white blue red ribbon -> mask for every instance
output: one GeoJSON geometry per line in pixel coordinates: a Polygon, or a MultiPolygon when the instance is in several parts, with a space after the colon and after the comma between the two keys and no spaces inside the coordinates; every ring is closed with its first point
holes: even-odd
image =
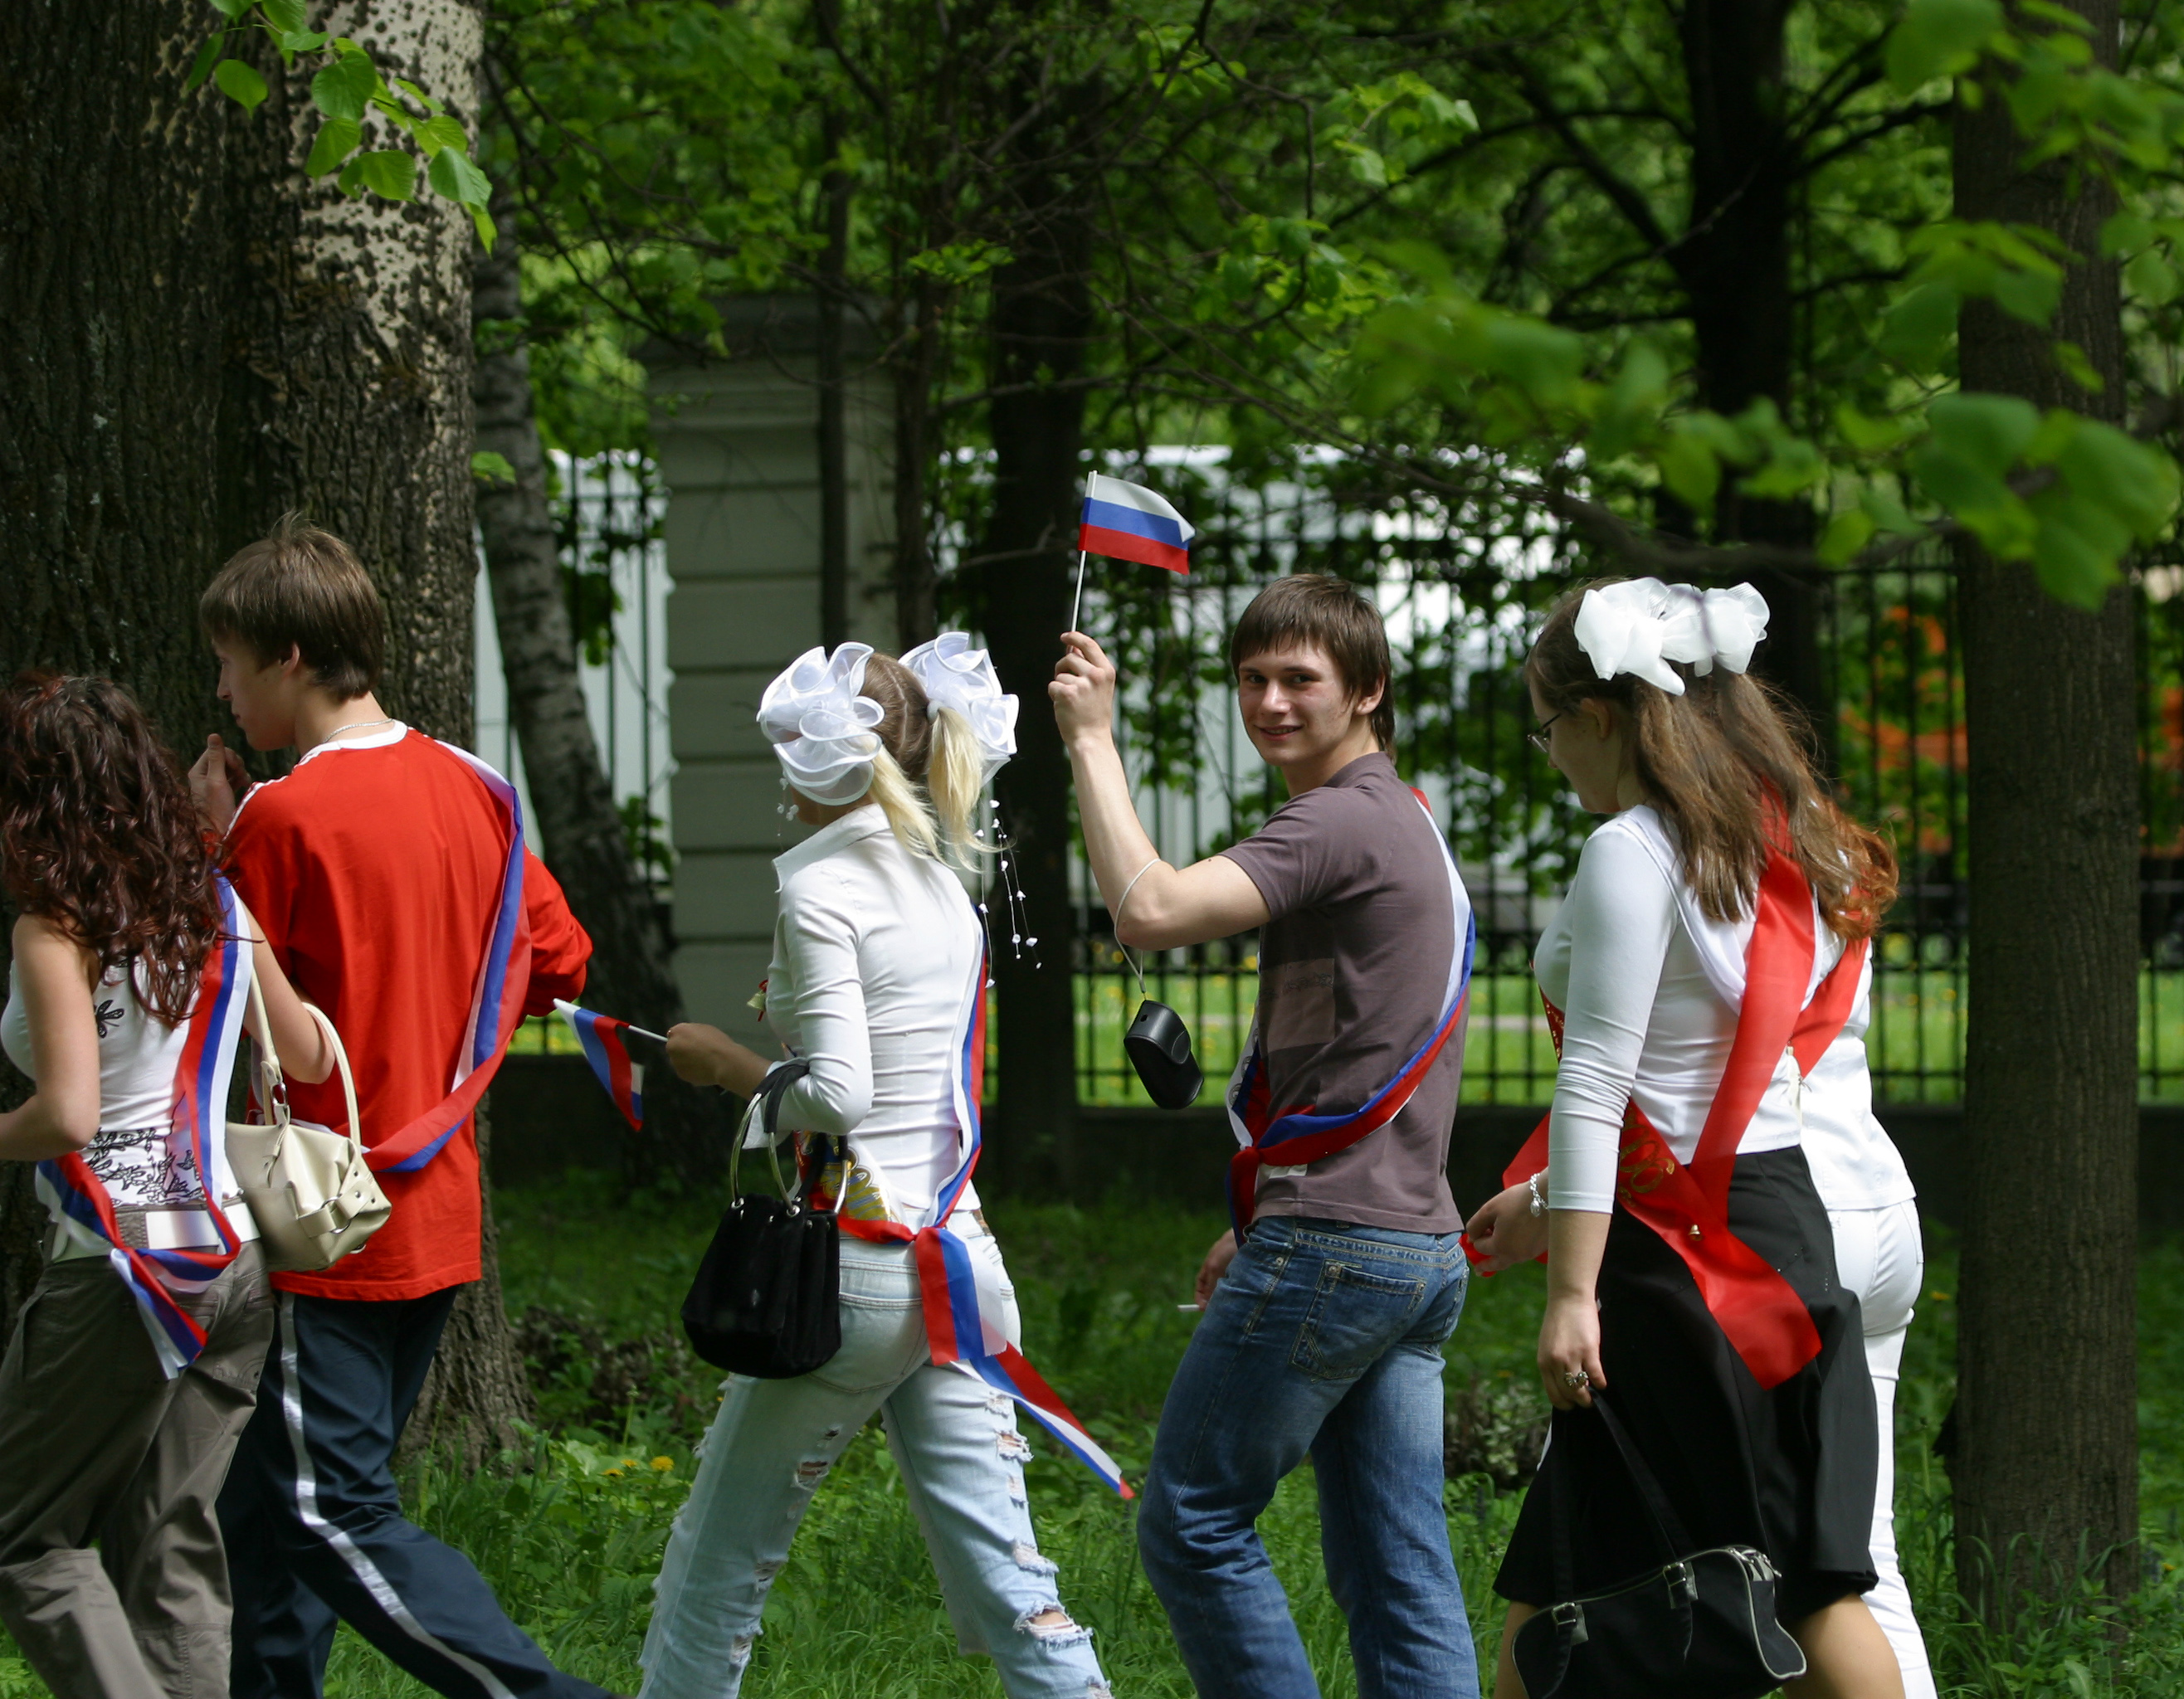
{"type": "Polygon", "coordinates": [[[952,1224],[952,1214],[975,1169],[982,1144],[981,1111],[986,1043],[987,955],[983,933],[956,1027],[951,1088],[959,1127],[960,1163],[940,1188],[922,1225],[839,1217],[840,1230],[870,1241],[911,1244],[917,1264],[931,1362],[937,1366],[956,1365],[1011,1398],[1124,1499],[1134,1496],[1118,1467],[1006,1334],[1006,1300],[993,1264],[977,1256],[952,1224]]]}
{"type": "Polygon", "coordinates": [[[571,1026],[596,1078],[633,1130],[641,1130],[644,1113],[642,1095],[643,1067],[632,1060],[621,1034],[632,1029],[627,1022],[585,1009],[563,1000],[555,1000],[555,1009],[571,1026]]]}
{"type": "MultiPolygon", "coordinates": [[[[1446,1044],[1462,1025],[1474,964],[1476,938],[1475,919],[1452,852],[1437,826],[1431,827],[1446,864],[1455,930],[1442,1008],[1432,1029],[1390,1080],[1351,1111],[1320,1115],[1308,1105],[1273,1111],[1256,1015],[1250,1039],[1232,1080],[1227,1106],[1241,1149],[1232,1160],[1228,1189],[1232,1220],[1240,1236],[1254,1217],[1257,1173],[1262,1166],[1305,1166],[1354,1145],[1396,1117],[1428,1076],[1446,1044]]],[[[1420,795],[1417,798],[1431,826],[1431,812],[1420,795]]]]}
{"type": "Polygon", "coordinates": [[[1090,475],[1080,513],[1079,551],[1150,565],[1185,575],[1190,571],[1189,545],[1195,533],[1190,523],[1166,499],[1143,487],[1096,473],[1090,475]]]}
{"type": "Polygon", "coordinates": [[[407,1173],[426,1167],[471,1116],[505,1053],[507,1044],[521,1022],[531,966],[529,924],[525,897],[526,838],[521,799],[512,783],[474,754],[444,743],[440,746],[465,762],[476,774],[508,821],[509,843],[493,924],[477,977],[462,1046],[448,1096],[390,1137],[368,1147],[366,1161],[374,1171],[407,1173]]]}
{"type": "Polygon", "coordinates": [[[176,1075],[168,1144],[177,1163],[190,1162],[203,1186],[204,1211],[220,1241],[215,1248],[141,1250],[125,1245],[109,1193],[82,1152],[38,1162],[35,1185],[42,1202],[106,1242],[109,1262],[136,1301],[164,1373],[170,1379],[198,1358],[207,1340],[203,1327],[177,1303],[176,1294],[201,1292],[232,1262],[241,1242],[222,1209],[215,1182],[214,1135],[223,1136],[229,1086],[254,966],[233,892],[224,877],[215,876],[222,934],[206,956],[176,1075]]]}

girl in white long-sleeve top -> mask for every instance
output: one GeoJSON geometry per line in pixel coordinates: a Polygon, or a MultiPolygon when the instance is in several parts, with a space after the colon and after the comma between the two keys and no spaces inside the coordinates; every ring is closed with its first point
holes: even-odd
{"type": "Polygon", "coordinates": [[[1865,1067],[1850,1028],[1865,997],[1864,953],[1896,886],[1886,848],[1842,815],[1818,782],[1776,699],[1743,671],[1766,624],[1766,605],[1749,587],[1708,593],[1646,580],[1598,584],[1554,609],[1525,668],[1541,744],[1589,810],[1612,816],[1588,840],[1564,905],[1541,939],[1535,969],[1562,1037],[1545,1172],[1474,1217],[1472,1238],[1499,1265],[1533,1245],[1539,1217],[1548,1222],[1549,1301],[1538,1351],[1542,1381],[1557,1412],[1551,1442],[1496,1584],[1511,1602],[1497,1693],[1524,1692],[1512,1650],[1526,1620],[1559,1599],[1550,1521],[1558,1500],[1574,1531],[1575,1596],[1595,1595],[1659,1567],[1663,1559],[1626,1465],[1591,1406],[1600,1393],[1656,1476],[1696,1549],[1749,1546],[1772,1561],[1780,1620],[1802,1646],[1809,1672],[1785,1687],[1795,1696],[1902,1694],[1897,1659],[1860,1596],[1875,1586],[1875,1413],[1858,1301],[1839,1273],[1827,1207],[1802,1145],[1807,1105],[1843,1111],[1851,1095],[1835,1075],[1865,1067]]]}
{"type": "MultiPolygon", "coordinates": [[[[896,661],[857,643],[810,652],[770,687],[760,711],[800,819],[821,829],[776,861],[780,903],[763,1016],[777,1039],[810,1070],[782,1094],[778,1128],[848,1139],[849,1157],[822,1177],[821,1191],[841,1200],[841,1348],[818,1370],[787,1380],[730,1376],[690,1496],[668,1541],[644,1654],[644,1699],[733,1699],[742,1686],[766,1594],[816,1488],[870,1416],[878,1410],[938,1573],[961,1652],[992,1657],[1011,1699],[1105,1699],[1107,1691],[1089,1635],[1061,1607],[1054,1564],[1038,1551],[1022,1467],[1028,1454],[1011,1396],[956,1363],[935,1363],[912,1233],[941,1223],[972,1266],[994,1328],[1016,1343],[1018,1321],[1002,1257],[963,1172],[978,1095],[965,1056],[983,1037],[974,1016],[985,972],[982,922],[943,855],[978,853],[971,814],[984,782],[1013,748],[1014,698],[1002,696],[984,657],[953,633],[896,661]]],[[[711,1027],[682,1024],[668,1034],[668,1058],[682,1078],[749,1095],[775,1065],[711,1027]]]]}

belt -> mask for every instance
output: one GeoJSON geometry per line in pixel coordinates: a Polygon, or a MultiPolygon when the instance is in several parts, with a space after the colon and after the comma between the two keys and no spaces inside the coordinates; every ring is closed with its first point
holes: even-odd
{"type": "MultiPolygon", "coordinates": [[[[209,1211],[199,1206],[159,1205],[115,1205],[114,1212],[123,1244],[131,1249],[160,1251],[212,1249],[220,1245],[220,1237],[209,1211]]],[[[222,1200],[222,1211],[238,1242],[251,1242],[259,1238],[259,1228],[240,1194],[222,1200]]]]}

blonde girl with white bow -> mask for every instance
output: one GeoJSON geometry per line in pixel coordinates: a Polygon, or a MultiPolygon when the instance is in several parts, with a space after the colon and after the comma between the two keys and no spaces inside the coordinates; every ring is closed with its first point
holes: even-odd
{"type": "MultiPolygon", "coordinates": [[[[974,812],[984,783],[1014,749],[1015,698],[1002,694],[986,656],[953,632],[897,661],[858,643],[810,651],[768,687],[758,717],[776,751],[797,818],[818,830],[776,861],[781,903],[762,1017],[784,1047],[810,1068],[781,1097],[779,1128],[847,1137],[850,1161],[822,1182],[850,1218],[918,1224],[961,1162],[953,1069],[965,994],[982,961],[981,923],[951,866],[984,855],[974,812]]],[[[643,1699],[734,1699],[749,1663],[766,1596],[814,1492],[871,1416],[878,1412],[938,1574],[961,1652],[992,1657],[1010,1699],[1103,1699],[1108,1691],[1087,1630],[1061,1608],[1054,1563],[1039,1553],[1022,1468],[1030,1453],[1011,1401],[961,1369],[932,1363],[912,1247],[844,1233],[840,1252],[842,1347],[810,1374],[777,1381],[730,1376],[690,1496],[668,1542],[644,1652],[643,1699]]],[[[668,1060],[682,1078],[749,1096],[776,1064],[717,1029],[689,1022],[668,1033],[668,1060]]],[[[1017,1344],[1018,1318],[1000,1251],[967,1185],[949,1222],[1004,1302],[1003,1331],[1017,1344]]]]}

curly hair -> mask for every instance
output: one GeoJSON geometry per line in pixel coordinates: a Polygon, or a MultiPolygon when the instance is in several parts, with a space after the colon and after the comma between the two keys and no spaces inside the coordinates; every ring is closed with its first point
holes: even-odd
{"type": "Polygon", "coordinates": [[[222,933],[208,835],[178,762],[130,692],[108,679],[27,673],[0,696],[0,881],[20,911],[50,921],[97,955],[102,973],[126,966],[133,994],[157,1017],[173,1026],[189,1017],[205,958],[222,933]]]}
{"type": "Polygon", "coordinates": [[[1627,673],[1602,682],[1576,638],[1575,619],[1586,592],[1624,581],[1602,577],[1577,587],[1555,603],[1524,667],[1524,677],[1556,712],[1568,711],[1587,699],[1613,704],[1625,718],[1640,788],[1673,829],[1688,880],[1709,917],[1728,921],[1751,911],[1774,837],[1800,865],[1831,931],[1848,941],[1874,936],[1896,896],[1898,875],[1888,844],[1844,813],[1814,769],[1802,712],[1766,681],[1718,667],[1702,676],[1686,663],[1671,663],[1687,687],[1679,697],[1627,673]]]}

